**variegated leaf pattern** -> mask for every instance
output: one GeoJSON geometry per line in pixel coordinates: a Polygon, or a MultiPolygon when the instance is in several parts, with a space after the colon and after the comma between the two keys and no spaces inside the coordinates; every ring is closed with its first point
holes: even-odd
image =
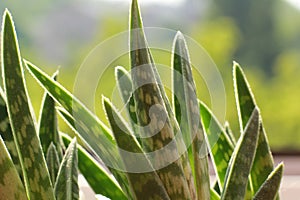
{"type": "MultiPolygon", "coordinates": [[[[50,95],[46,92],[45,92],[42,103],[39,122],[39,136],[44,154],[46,155],[49,147],[52,142],[54,146],[55,146],[60,160],[62,159],[63,153],[62,151],[63,149],[61,145],[61,138],[59,137],[57,119],[55,107],[55,102],[50,95]]],[[[58,74],[58,71],[52,76],[55,81],[58,74]]]]}
{"type": "MultiPolygon", "coordinates": [[[[259,131],[259,136],[258,145],[253,165],[251,172],[251,179],[254,192],[255,194],[259,188],[264,182],[268,176],[273,170],[274,166],[273,158],[270,149],[265,131],[263,126],[263,122],[261,120],[259,131]]],[[[241,130],[243,130],[247,122],[250,117],[252,111],[256,105],[254,97],[248,82],[240,66],[236,63],[234,63],[234,85],[236,101],[241,130]]]]}
{"type": "MultiPolygon", "coordinates": [[[[130,42],[135,42],[141,46],[137,48],[143,49],[144,53],[148,60],[149,69],[151,66],[152,72],[153,70],[154,77],[153,77],[157,84],[157,89],[160,94],[166,109],[174,134],[176,137],[177,147],[178,151],[181,156],[180,161],[182,165],[185,177],[187,181],[191,196],[193,198],[196,196],[195,187],[193,183],[194,181],[192,175],[192,171],[191,166],[189,160],[189,156],[185,149],[187,149],[185,145],[182,137],[180,128],[177,122],[170,103],[165,92],[164,87],[161,80],[158,72],[155,66],[154,60],[151,53],[150,49],[147,44],[144,34],[143,29],[142,19],[141,17],[137,0],[132,1],[131,15],[131,19],[130,26],[131,32],[140,36],[139,39],[137,36],[138,41],[132,40],[130,42]]],[[[134,62],[133,59],[130,61],[134,62]]],[[[131,51],[132,54],[132,48],[131,51]]]]}
{"type": "Polygon", "coordinates": [[[200,110],[202,123],[203,125],[208,142],[212,161],[213,162],[213,166],[216,172],[217,181],[220,188],[218,188],[222,191],[224,185],[226,172],[228,167],[228,164],[233,152],[234,148],[234,147],[227,135],[218,121],[207,106],[202,102],[200,102],[200,110]]]}
{"type": "Polygon", "coordinates": [[[227,170],[227,175],[221,196],[221,200],[233,200],[231,199],[240,200],[244,200],[246,194],[247,188],[248,179],[254,158],[257,145],[258,138],[259,132],[259,112],[257,108],[255,108],[246,126],[244,133],[240,137],[236,147],[232,155],[229,166],[227,170]]]}
{"type": "Polygon", "coordinates": [[[116,83],[117,82],[122,99],[127,109],[128,114],[130,118],[129,119],[130,122],[133,130],[134,130],[137,123],[137,118],[135,108],[135,102],[133,96],[133,91],[131,78],[129,73],[122,67],[119,66],[115,68],[116,83]]]}
{"type": "Polygon", "coordinates": [[[24,186],[15,167],[5,146],[4,142],[0,135],[0,200],[27,200],[26,192],[25,191],[24,186]]]}
{"type": "Polygon", "coordinates": [[[148,160],[145,155],[141,157],[136,158],[136,153],[140,155],[144,154],[136,139],[135,139],[125,123],[120,117],[120,115],[111,104],[108,99],[104,98],[104,105],[107,117],[110,123],[113,132],[117,142],[120,149],[120,154],[127,169],[134,169],[136,165],[144,165],[148,167],[152,168],[152,170],[148,172],[140,173],[135,173],[127,172],[127,175],[130,181],[130,185],[136,199],[163,199],[168,200],[170,199],[159,177],[153,168],[148,160]],[[130,152],[134,154],[125,153],[130,152]]]}
{"type": "Polygon", "coordinates": [[[57,200],[78,200],[79,198],[78,174],[78,164],[77,145],[76,138],[74,138],[68,147],[64,155],[61,165],[60,165],[58,173],[56,182],[54,188],[56,199],[57,200]]]}
{"type": "Polygon", "coordinates": [[[133,84],[133,88],[135,88],[134,95],[135,100],[138,125],[142,127],[141,130],[143,129],[142,134],[147,137],[141,139],[145,152],[153,152],[161,149],[164,153],[155,154],[155,162],[160,166],[167,166],[157,170],[157,172],[165,187],[171,199],[189,199],[191,198],[187,182],[183,170],[175,139],[174,136],[173,127],[170,121],[160,90],[153,71],[153,65],[150,58],[149,51],[144,34],[137,1],[133,0],[131,10],[130,48],[131,64],[131,73],[133,84]],[[174,183],[177,182],[176,187],[171,187],[170,183],[174,183]],[[168,145],[168,149],[166,149],[165,145],[168,145]],[[171,163],[167,160],[172,160],[171,163]]]}
{"type": "MultiPolygon", "coordinates": [[[[96,194],[100,194],[107,197],[111,199],[123,200],[127,200],[128,199],[116,181],[112,176],[108,170],[109,169],[106,169],[93,158],[83,147],[78,144],[77,143],[78,155],[78,166],[80,171],[83,175],[93,190],[96,194]]],[[[71,143],[71,139],[68,135],[61,133],[60,133],[65,146],[67,146],[71,143]]]]}
{"type": "Polygon", "coordinates": [[[0,88],[0,134],[10,155],[15,166],[19,174],[21,179],[22,179],[22,171],[19,159],[18,154],[14,140],[12,132],[8,115],[7,110],[7,108],[5,100],[6,98],[3,92],[2,88],[0,88]]]}
{"type": "Polygon", "coordinates": [[[200,118],[199,107],[197,99],[196,88],[193,78],[192,73],[189,57],[188,51],[185,40],[182,34],[178,32],[174,40],[173,51],[173,83],[174,95],[173,95],[175,111],[177,120],[180,121],[180,126],[186,146],[191,145],[193,155],[194,171],[195,178],[196,182],[197,194],[198,199],[209,199],[210,194],[209,193],[210,184],[209,182],[208,163],[207,146],[204,137],[203,129],[200,118]]]}
{"type": "Polygon", "coordinates": [[[7,100],[7,107],[15,143],[18,153],[20,162],[22,169],[25,186],[28,197],[32,200],[49,199],[54,199],[54,195],[46,165],[46,164],[35,128],[35,123],[32,117],[31,106],[28,101],[28,96],[26,90],[24,80],[25,82],[23,71],[20,54],[13,22],[10,13],[6,10],[3,17],[2,38],[2,67],[4,80],[4,84],[7,100]]]}
{"type": "Polygon", "coordinates": [[[48,148],[46,156],[46,160],[50,176],[50,178],[53,186],[55,184],[58,171],[59,170],[60,162],[59,158],[58,153],[54,144],[52,143],[51,142],[48,148]]]}
{"type": "MultiPolygon", "coordinates": [[[[103,161],[105,163],[109,166],[115,166],[120,167],[121,163],[120,164],[121,160],[118,153],[116,143],[109,129],[76,98],[61,85],[32,64],[26,61],[25,63],[28,69],[31,73],[41,85],[45,89],[48,91],[50,96],[67,111],[67,116],[70,121],[69,125],[77,132],[79,137],[88,144],[103,161]]],[[[130,192],[128,190],[128,182],[124,173],[115,169],[111,167],[111,172],[112,172],[127,195],[130,196],[130,192]]]]}
{"type": "Polygon", "coordinates": [[[262,185],[258,191],[255,195],[253,199],[254,200],[271,200],[275,199],[277,192],[279,189],[281,181],[283,174],[283,163],[280,163],[273,171],[262,185]]]}

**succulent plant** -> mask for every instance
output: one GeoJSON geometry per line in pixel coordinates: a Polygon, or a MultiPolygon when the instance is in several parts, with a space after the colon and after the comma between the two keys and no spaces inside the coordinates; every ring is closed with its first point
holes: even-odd
{"type": "Polygon", "coordinates": [[[130,47],[131,69],[129,73],[124,67],[116,67],[115,73],[117,84],[127,112],[129,121],[118,111],[108,98],[103,97],[103,105],[111,130],[98,117],[89,110],[71,93],[66,90],[56,79],[57,74],[50,76],[31,63],[22,59],[19,49],[14,26],[10,13],[5,11],[2,27],[2,47],[1,58],[4,86],[1,90],[0,107],[0,128],[1,133],[0,146],[0,199],[79,199],[78,172],[82,173],[96,194],[100,194],[112,199],[230,199],[272,199],[279,198],[277,194],[282,177],[283,163],[275,167],[259,110],[245,76],[240,66],[234,62],[233,73],[234,85],[240,128],[239,140],[235,139],[228,125],[222,126],[207,106],[197,98],[196,87],[193,79],[191,63],[186,43],[182,34],[178,32],[174,40],[172,55],[173,89],[172,102],[168,99],[145,36],[137,0],[133,0],[131,9],[130,32],[130,47]],[[23,64],[45,90],[38,127],[34,116],[30,100],[28,96],[23,71],[23,64]],[[77,144],[76,140],[59,131],[56,118],[57,112],[74,131],[83,143],[77,144]],[[208,166],[209,156],[216,175],[216,181],[210,183],[208,166]]]}

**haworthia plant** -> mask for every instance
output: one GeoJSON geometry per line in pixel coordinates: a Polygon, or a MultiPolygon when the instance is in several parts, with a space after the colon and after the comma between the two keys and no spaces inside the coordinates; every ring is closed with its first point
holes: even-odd
{"type": "Polygon", "coordinates": [[[78,175],[78,158],[77,153],[76,138],[74,138],[67,149],[59,169],[56,182],[54,187],[56,199],[59,200],[74,200],[79,199],[78,175]]]}
{"type": "Polygon", "coordinates": [[[22,173],[28,198],[33,199],[54,199],[53,192],[46,164],[35,128],[35,122],[33,121],[30,102],[28,98],[24,82],[22,64],[17,40],[15,31],[10,13],[6,10],[3,17],[2,38],[2,66],[4,81],[4,86],[6,95],[8,112],[12,129],[13,136],[22,169],[22,173]]]}
{"type": "Polygon", "coordinates": [[[269,146],[256,103],[245,76],[238,64],[234,63],[234,83],[241,133],[237,143],[227,123],[223,128],[209,108],[202,103],[198,103],[187,46],[181,32],[176,35],[172,49],[173,85],[173,108],[168,99],[145,37],[139,8],[137,0],[132,0],[130,19],[130,41],[131,75],[123,67],[117,67],[115,73],[117,83],[131,122],[127,122],[108,99],[104,98],[103,104],[111,129],[110,131],[100,119],[84,106],[81,102],[54,79],[26,60],[26,67],[42,86],[46,90],[41,108],[38,135],[36,129],[36,123],[27,94],[20,53],[12,20],[7,10],[3,18],[1,41],[2,46],[1,59],[4,81],[4,92],[0,89],[0,199],[79,199],[78,176],[78,168],[83,174],[95,193],[103,195],[111,199],[209,199],[213,200],[228,199],[272,199],[276,197],[282,176],[283,165],[281,164],[274,169],[269,146]],[[56,119],[56,110],[80,138],[84,144],[79,145],[67,135],[60,133],[56,119]],[[216,182],[213,187],[209,187],[206,146],[208,146],[216,176],[216,182]],[[64,154],[61,137],[68,148],[64,154]],[[136,167],[143,171],[134,171],[136,167]]]}
{"type": "MultiPolygon", "coordinates": [[[[274,164],[272,155],[270,149],[265,131],[263,126],[263,122],[261,120],[259,130],[259,137],[257,149],[251,173],[252,183],[253,189],[255,193],[263,183],[274,168],[274,164]]],[[[256,105],[255,101],[254,96],[251,90],[248,82],[240,66],[236,63],[234,63],[233,76],[236,101],[241,131],[244,129],[247,122],[250,117],[252,111],[256,105]]]]}

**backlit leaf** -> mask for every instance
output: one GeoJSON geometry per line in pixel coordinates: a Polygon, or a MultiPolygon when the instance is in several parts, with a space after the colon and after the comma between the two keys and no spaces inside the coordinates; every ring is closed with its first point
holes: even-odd
{"type": "Polygon", "coordinates": [[[177,160],[180,158],[174,136],[172,119],[170,122],[169,115],[170,113],[166,110],[165,103],[160,90],[161,84],[157,81],[154,70],[155,68],[152,57],[149,50],[142,27],[142,22],[138,5],[137,0],[133,0],[131,10],[130,33],[130,45],[131,67],[131,74],[134,90],[134,97],[136,104],[136,109],[138,125],[141,126],[140,131],[143,139],[141,139],[145,152],[152,152],[160,149],[164,152],[155,154],[155,164],[156,164],[163,168],[157,171],[167,191],[170,198],[190,199],[190,192],[183,169],[181,160],[177,160]],[[176,188],[172,187],[169,183],[176,181],[176,188]],[[168,149],[162,147],[168,144],[168,149]]]}
{"type": "Polygon", "coordinates": [[[104,105],[107,117],[109,121],[117,142],[120,149],[120,153],[124,163],[128,170],[133,169],[137,166],[143,166],[151,168],[149,172],[127,172],[127,175],[130,181],[130,185],[136,199],[170,199],[159,177],[144,154],[142,150],[137,141],[132,135],[132,133],[126,127],[124,122],[108,100],[109,99],[104,98],[104,105]],[[137,158],[136,154],[141,155],[137,158]],[[127,153],[131,152],[132,154],[127,153]]]}
{"type": "Polygon", "coordinates": [[[254,200],[266,200],[270,199],[271,200],[275,199],[277,193],[279,189],[281,181],[283,174],[283,165],[282,163],[278,165],[268,177],[266,180],[255,195],[253,199],[254,200]]]}
{"type": "Polygon", "coordinates": [[[227,170],[227,177],[226,177],[223,191],[221,195],[221,200],[233,200],[231,199],[239,200],[244,200],[246,194],[247,188],[248,179],[254,158],[257,145],[258,138],[259,132],[259,111],[255,108],[251,116],[243,134],[241,135],[233,153],[230,162],[229,166],[227,170]]]}
{"type": "MultiPolygon", "coordinates": [[[[251,179],[254,192],[255,194],[264,182],[270,173],[273,171],[274,165],[273,159],[268,142],[268,140],[263,126],[263,122],[261,120],[259,131],[259,137],[257,149],[253,165],[251,172],[251,179]]],[[[256,105],[254,97],[248,82],[240,66],[236,63],[234,63],[234,85],[236,101],[241,131],[243,131],[247,122],[250,117],[252,111],[256,105]]]]}
{"type": "Polygon", "coordinates": [[[193,157],[192,163],[194,164],[194,174],[196,182],[197,194],[198,199],[208,199],[210,194],[209,193],[209,189],[210,185],[209,181],[207,149],[200,117],[199,109],[196,91],[196,87],[193,79],[190,61],[188,51],[185,40],[182,34],[178,32],[174,40],[173,51],[173,87],[174,91],[173,98],[175,110],[177,121],[179,121],[180,126],[186,146],[189,147],[187,151],[192,151],[193,157]]]}
{"type": "MultiPolygon", "coordinates": [[[[110,173],[109,175],[108,169],[106,169],[101,165],[82,147],[78,144],[77,143],[78,155],[78,166],[80,171],[91,187],[96,194],[100,194],[107,197],[111,199],[126,200],[127,198],[118,184],[114,179],[110,173]]],[[[71,143],[71,139],[68,135],[64,134],[61,133],[62,138],[65,145],[66,146],[67,146],[71,143]]]]}
{"type": "Polygon", "coordinates": [[[25,86],[25,82],[19,49],[11,14],[6,10],[3,17],[2,38],[2,66],[4,81],[4,86],[7,99],[7,107],[15,143],[18,153],[20,162],[22,169],[25,186],[28,197],[32,200],[49,199],[54,199],[54,195],[42,150],[38,138],[35,127],[35,122],[32,117],[33,115],[31,106],[28,100],[27,92],[25,86]]]}
{"type": "Polygon", "coordinates": [[[21,180],[17,171],[12,161],[3,141],[1,137],[0,138],[0,199],[3,200],[27,200],[27,198],[25,190],[21,180]]]}
{"type": "Polygon", "coordinates": [[[76,138],[74,138],[68,147],[65,153],[61,164],[58,173],[56,182],[54,188],[56,199],[57,200],[75,200],[79,199],[78,175],[78,162],[77,149],[77,145],[76,138]]]}

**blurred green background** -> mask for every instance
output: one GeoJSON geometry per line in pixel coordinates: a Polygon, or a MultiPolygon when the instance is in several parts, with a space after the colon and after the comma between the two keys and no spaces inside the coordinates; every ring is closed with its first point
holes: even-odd
{"type": "MultiPolygon", "coordinates": [[[[223,78],[226,90],[227,106],[226,115],[236,135],[238,134],[237,116],[233,94],[232,77],[232,60],[237,61],[244,69],[261,110],[266,129],[273,151],[300,151],[300,24],[300,8],[294,4],[285,0],[213,0],[173,0],[160,2],[152,0],[140,0],[144,25],[148,27],[161,27],[180,31],[194,39],[205,48],[216,64],[223,78]]],[[[128,18],[129,0],[91,0],[35,1],[31,0],[23,1],[11,1],[5,0],[0,2],[0,12],[7,8],[12,12],[17,30],[22,56],[35,64],[51,75],[60,65],[59,81],[71,91],[80,66],[88,54],[96,45],[112,36],[128,29],[128,18]]],[[[114,66],[119,65],[129,68],[128,55],[123,55],[110,64],[99,83],[95,99],[96,113],[106,122],[101,106],[101,94],[111,97],[111,90],[114,86],[114,66]]],[[[43,91],[37,83],[25,71],[30,95],[33,102],[37,118],[43,91]]],[[[204,84],[201,80],[197,80],[198,93],[199,97],[209,104],[209,95],[204,84]]],[[[154,52],[155,60],[160,63],[170,65],[170,53],[154,52]]],[[[120,47],[117,43],[105,49],[106,55],[120,47]]],[[[60,123],[62,130],[70,131],[61,121],[60,123]]],[[[105,59],[105,54],[99,54],[97,60],[105,59]]],[[[171,50],[172,44],[162,38],[161,42],[167,42],[171,50]]]]}

